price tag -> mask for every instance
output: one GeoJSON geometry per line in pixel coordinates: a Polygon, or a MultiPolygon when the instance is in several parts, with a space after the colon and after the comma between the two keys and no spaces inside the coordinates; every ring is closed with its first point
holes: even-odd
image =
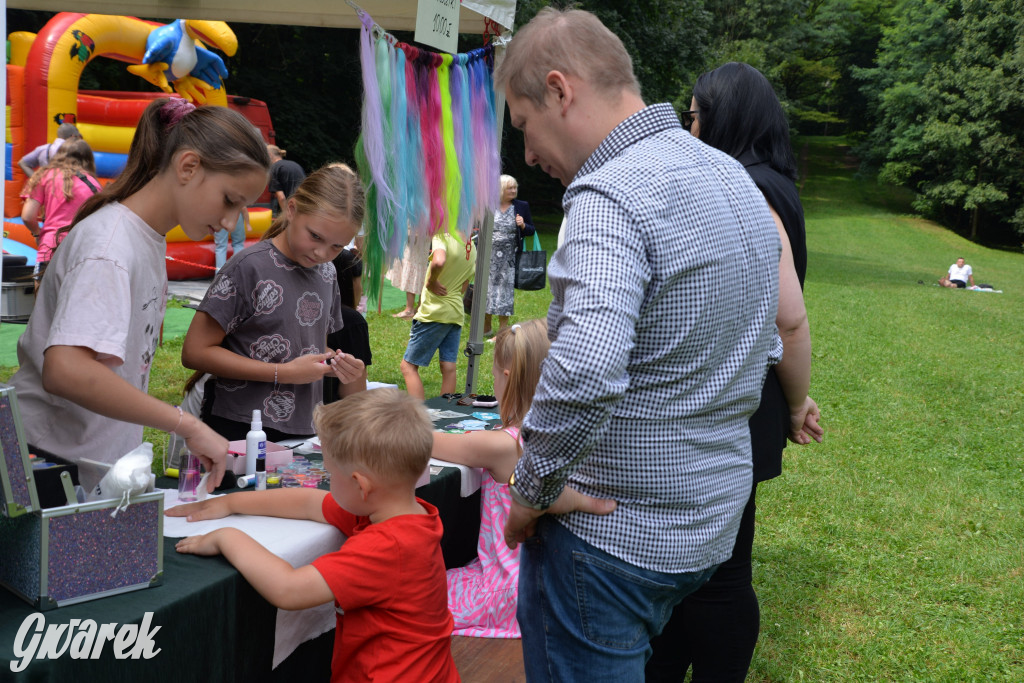
{"type": "Polygon", "coordinates": [[[435,48],[441,51],[453,54],[457,53],[457,48],[459,24],[460,0],[418,0],[417,19],[414,40],[419,43],[435,48]]]}

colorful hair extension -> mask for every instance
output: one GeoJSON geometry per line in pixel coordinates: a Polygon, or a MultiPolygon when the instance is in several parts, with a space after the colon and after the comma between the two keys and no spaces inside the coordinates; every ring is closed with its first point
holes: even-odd
{"type": "MultiPolygon", "coordinates": [[[[370,195],[370,184],[376,186],[377,194],[377,214],[381,214],[381,207],[387,202],[394,202],[393,192],[387,181],[383,127],[384,116],[382,111],[380,90],[378,82],[372,32],[374,27],[372,17],[364,12],[359,12],[362,23],[360,42],[360,52],[364,91],[362,114],[362,149],[371,180],[366,186],[368,200],[370,195]]],[[[368,223],[373,231],[377,229],[377,223],[368,223]]]]}
{"type": "Polygon", "coordinates": [[[474,169],[476,161],[473,153],[472,140],[472,123],[470,103],[470,92],[467,69],[467,55],[461,54],[455,56],[453,62],[452,93],[456,140],[461,172],[461,198],[459,216],[459,225],[471,227],[474,204],[474,169]]]}
{"type": "Polygon", "coordinates": [[[441,132],[441,104],[436,67],[442,58],[438,55],[421,51],[417,63],[419,71],[417,78],[417,87],[420,99],[420,120],[423,143],[424,164],[429,192],[430,219],[427,234],[431,236],[447,224],[445,199],[445,184],[444,147],[441,132]]]}
{"type": "Polygon", "coordinates": [[[423,180],[424,168],[424,149],[420,125],[420,111],[416,75],[417,71],[416,58],[419,53],[417,48],[401,43],[401,50],[406,57],[405,66],[405,78],[407,113],[406,130],[408,149],[401,152],[406,182],[407,210],[409,224],[408,231],[426,235],[429,231],[430,210],[423,180]]]}
{"type": "Polygon", "coordinates": [[[494,116],[495,109],[487,56],[489,48],[470,52],[470,72],[471,108],[473,123],[473,146],[477,156],[474,166],[475,174],[474,182],[475,192],[474,221],[481,221],[498,206],[499,194],[500,158],[498,154],[496,123],[494,116]]]}
{"type": "Polygon", "coordinates": [[[395,148],[392,103],[392,88],[391,47],[386,37],[378,37],[375,46],[375,63],[381,102],[382,119],[381,124],[381,143],[385,151],[381,173],[391,191],[390,197],[379,191],[377,199],[379,227],[384,244],[390,248],[396,229],[396,216],[403,211],[400,207],[399,189],[396,181],[395,160],[392,152],[395,148]]]}
{"type": "MultiPolygon", "coordinates": [[[[450,86],[450,65],[452,61],[451,55],[445,53],[441,58],[441,64],[437,70],[441,107],[441,131],[443,143],[445,172],[445,196],[447,207],[447,230],[454,235],[459,232],[458,220],[462,181],[455,146],[452,105],[450,86]]],[[[466,226],[464,237],[468,236],[468,226],[466,226]]]]}
{"type": "Polygon", "coordinates": [[[364,286],[369,299],[379,305],[383,281],[386,248],[382,238],[382,233],[378,230],[377,201],[378,186],[373,183],[368,160],[365,153],[365,130],[358,138],[354,148],[354,157],[359,174],[366,191],[365,196],[366,200],[364,218],[367,234],[364,243],[363,261],[364,265],[364,286]]]}
{"type": "Polygon", "coordinates": [[[391,121],[392,119],[393,159],[396,197],[398,201],[395,219],[395,229],[389,241],[389,250],[401,254],[408,234],[409,214],[407,167],[406,158],[409,153],[409,147],[407,119],[407,106],[405,80],[405,53],[400,49],[393,49],[390,54],[390,67],[392,71],[391,121]]]}

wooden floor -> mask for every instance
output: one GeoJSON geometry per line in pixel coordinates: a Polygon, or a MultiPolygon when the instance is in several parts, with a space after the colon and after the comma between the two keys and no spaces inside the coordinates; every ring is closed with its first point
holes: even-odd
{"type": "Polygon", "coordinates": [[[463,683],[525,683],[525,677],[522,652],[522,641],[518,639],[500,639],[454,636],[452,640],[452,654],[463,683]]]}

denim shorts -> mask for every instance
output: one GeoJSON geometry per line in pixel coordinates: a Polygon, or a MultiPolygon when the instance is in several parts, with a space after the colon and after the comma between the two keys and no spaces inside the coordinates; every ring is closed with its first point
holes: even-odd
{"type": "Polygon", "coordinates": [[[436,350],[442,363],[457,363],[461,332],[461,326],[456,324],[413,321],[408,345],[403,359],[414,366],[425,367],[429,365],[436,350]]]}

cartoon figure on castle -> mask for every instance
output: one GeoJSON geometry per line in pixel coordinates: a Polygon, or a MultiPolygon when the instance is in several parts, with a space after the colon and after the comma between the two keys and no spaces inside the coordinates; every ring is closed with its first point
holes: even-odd
{"type": "Polygon", "coordinates": [[[180,19],[155,29],[147,36],[146,49],[141,64],[127,66],[129,71],[143,78],[168,93],[175,91],[184,98],[199,104],[207,102],[202,90],[218,90],[222,79],[228,76],[227,69],[221,57],[202,46],[210,45],[233,57],[237,49],[237,38],[224,21],[186,20],[180,19]]]}

